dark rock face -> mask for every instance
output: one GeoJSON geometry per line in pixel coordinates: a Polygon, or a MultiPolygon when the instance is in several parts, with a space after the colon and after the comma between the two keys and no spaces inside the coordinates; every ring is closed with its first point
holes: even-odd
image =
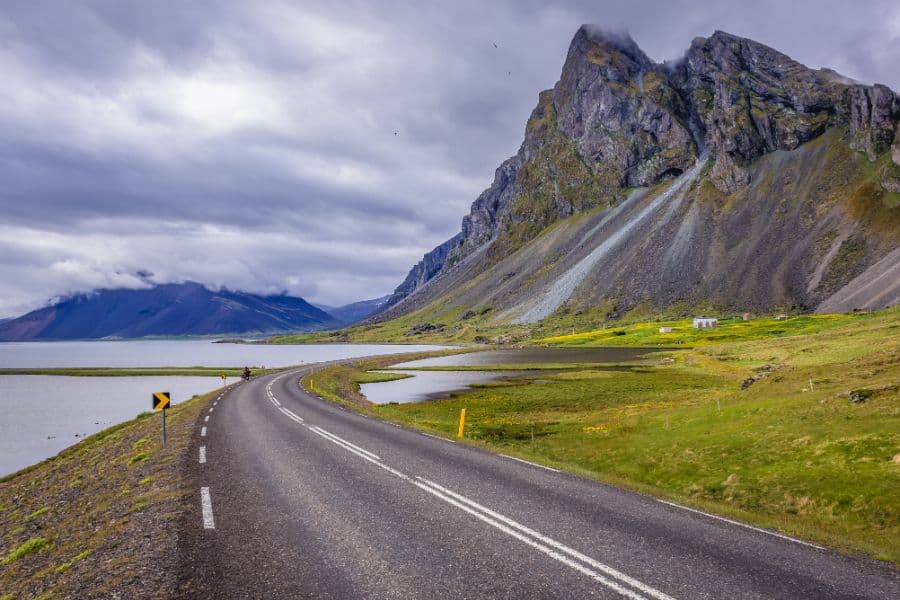
{"type": "Polygon", "coordinates": [[[687,97],[692,111],[700,119],[711,156],[715,161],[711,180],[722,191],[731,192],[749,183],[748,164],[766,153],[776,150],[791,150],[822,133],[841,109],[842,86],[826,74],[809,69],[786,56],[762,44],[717,31],[711,38],[698,38],[693,41],[682,64],[673,71],[674,79],[687,97]]]}
{"type": "Polygon", "coordinates": [[[698,153],[687,122],[688,114],[677,92],[670,84],[662,70],[648,59],[630,37],[613,35],[585,26],[580,29],[573,40],[559,81],[553,90],[553,104],[557,113],[556,126],[567,138],[574,140],[584,161],[596,171],[611,171],[611,185],[618,187],[650,185],[660,180],[662,175],[681,173],[693,164],[698,153]]]}
{"type": "MultiPolygon", "coordinates": [[[[498,229],[500,215],[506,212],[512,192],[512,185],[515,180],[522,159],[518,155],[503,162],[496,171],[494,180],[489,188],[480,195],[472,205],[470,213],[463,218],[461,233],[459,237],[465,242],[466,249],[476,248],[490,241],[498,229]]],[[[446,242],[437,248],[446,246],[446,242]]]]}
{"type": "MultiPolygon", "coordinates": [[[[710,170],[702,176],[722,194],[733,194],[750,186],[754,163],[774,151],[792,151],[832,130],[845,131],[846,143],[871,161],[891,150],[894,165],[900,165],[900,99],[884,85],[865,86],[849,80],[832,71],[811,69],[760,43],[718,31],[708,38],[695,38],[682,60],[662,66],[650,60],[629,36],[582,25],[572,41],[559,80],[552,90],[542,92],[526,127],[525,138],[517,154],[498,167],[492,185],[478,197],[463,220],[461,234],[427,254],[396,290],[394,304],[477,250],[484,247],[492,265],[515,252],[559,219],[598,207],[616,207],[625,200],[627,188],[652,186],[688,172],[700,158],[710,158],[710,170]]],[[[887,193],[900,189],[900,169],[884,167],[880,182],[887,193]]]]}
{"type": "Polygon", "coordinates": [[[847,94],[850,107],[850,121],[852,137],[851,147],[865,153],[870,161],[874,161],[877,156],[889,148],[895,137],[895,126],[900,108],[900,102],[893,92],[885,86],[877,84],[871,87],[863,86],[854,86],[848,90],[847,94]]]}
{"type": "Polygon", "coordinates": [[[387,307],[395,305],[431,279],[444,267],[446,259],[451,251],[458,247],[462,238],[462,234],[458,234],[423,256],[423,259],[412,268],[404,281],[394,292],[383,306],[387,307]]]}

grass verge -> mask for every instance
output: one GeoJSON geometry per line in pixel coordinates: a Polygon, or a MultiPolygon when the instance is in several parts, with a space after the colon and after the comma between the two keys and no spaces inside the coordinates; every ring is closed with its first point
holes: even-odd
{"type": "Polygon", "coordinates": [[[89,437],[49,459],[0,479],[0,590],[10,598],[101,598],[115,597],[170,598],[174,588],[178,517],[187,509],[189,490],[179,471],[179,461],[188,444],[200,413],[215,392],[176,405],[168,411],[168,445],[160,445],[160,418],[148,412],[131,421],[116,425],[89,437]]]}

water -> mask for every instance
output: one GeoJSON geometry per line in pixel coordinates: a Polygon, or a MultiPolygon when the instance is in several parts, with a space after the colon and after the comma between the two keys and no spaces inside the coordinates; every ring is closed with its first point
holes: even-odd
{"type": "Polygon", "coordinates": [[[131,367],[185,367],[194,366],[227,367],[257,366],[276,367],[362,356],[441,349],[445,346],[415,345],[343,344],[301,345],[218,344],[203,340],[134,340],[126,341],[26,342],[0,343],[0,368],[131,367]]]}
{"type": "Polygon", "coordinates": [[[547,365],[551,369],[544,372],[558,372],[552,370],[553,365],[634,362],[649,350],[638,348],[526,348],[522,349],[505,349],[429,358],[401,363],[392,366],[389,372],[407,374],[410,378],[385,382],[361,384],[361,392],[371,402],[375,404],[418,402],[446,398],[453,392],[464,390],[473,385],[525,376],[534,375],[537,371],[417,371],[404,369],[427,367],[497,366],[518,364],[547,365]]]}
{"type": "Polygon", "coordinates": [[[408,371],[392,369],[388,372],[412,375],[408,378],[387,382],[360,384],[361,393],[371,402],[377,404],[417,402],[445,398],[455,391],[460,391],[472,385],[507,379],[511,377],[520,376],[528,372],[478,371],[408,371]]]}
{"type": "Polygon", "coordinates": [[[592,363],[604,363],[634,361],[651,350],[639,348],[523,348],[519,349],[504,349],[481,352],[435,357],[396,364],[394,368],[427,367],[509,365],[518,364],[543,364],[547,365],[565,363],[587,364],[592,363]]]}
{"type": "MultiPolygon", "coordinates": [[[[170,391],[174,404],[215,389],[221,385],[219,377],[73,377],[24,375],[0,377],[0,477],[54,455],[82,438],[151,409],[151,394],[155,391],[170,391]]],[[[215,344],[208,341],[152,341],[48,342],[0,343],[0,368],[134,367],[195,366],[227,367],[258,366],[277,367],[363,356],[440,349],[445,347],[422,345],[356,345],[346,344],[279,346],[232,344],[215,344]]]]}
{"type": "Polygon", "coordinates": [[[151,410],[151,394],[157,391],[169,391],[174,404],[211,390],[221,385],[221,381],[212,377],[72,377],[23,375],[19,376],[0,376],[0,414],[4,415],[0,423],[0,475],[7,474],[54,455],[83,438],[115,424],[134,418],[139,413],[151,410]]]}

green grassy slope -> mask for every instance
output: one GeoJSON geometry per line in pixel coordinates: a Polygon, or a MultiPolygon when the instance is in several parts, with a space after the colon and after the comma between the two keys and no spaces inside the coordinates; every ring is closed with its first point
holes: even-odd
{"type": "Polygon", "coordinates": [[[168,413],[168,445],[160,446],[160,416],[148,413],[95,434],[50,459],[0,480],[0,598],[169,598],[173,595],[178,519],[185,513],[191,493],[178,469],[200,412],[216,392],[174,406],[168,413]]]}

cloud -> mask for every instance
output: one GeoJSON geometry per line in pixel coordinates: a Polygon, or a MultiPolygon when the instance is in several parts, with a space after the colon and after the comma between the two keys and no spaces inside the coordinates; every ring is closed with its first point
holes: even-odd
{"type": "Polygon", "coordinates": [[[656,61],[680,56],[694,37],[722,29],[760,40],[811,66],[830,66],[861,81],[880,81],[900,89],[900,10],[891,2],[872,2],[865,11],[844,2],[686,2],[564,2],[549,6],[537,0],[437,3],[159,1],[145,2],[86,1],[75,3],[10,1],[0,8],[0,67],[5,79],[0,95],[0,204],[0,317],[35,308],[55,296],[99,286],[146,286],[138,271],[152,272],[154,281],[198,280],[206,284],[266,292],[286,291],[335,305],[390,292],[423,253],[455,233],[470,203],[490,182],[497,164],[516,151],[539,91],[555,83],[572,35],[585,22],[629,33],[656,61]]]}

